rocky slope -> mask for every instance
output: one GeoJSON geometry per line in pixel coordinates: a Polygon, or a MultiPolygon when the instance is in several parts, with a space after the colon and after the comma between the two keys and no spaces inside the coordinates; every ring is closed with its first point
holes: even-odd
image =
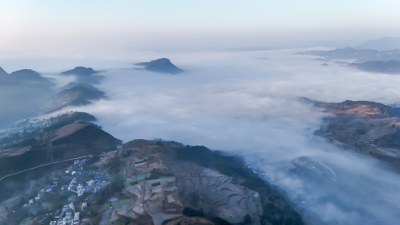
{"type": "Polygon", "coordinates": [[[110,194],[105,202],[109,202],[112,209],[100,211],[101,217],[97,219],[107,224],[122,220],[137,224],[145,223],[159,225],[179,220],[188,221],[188,217],[206,218],[202,223],[221,224],[304,224],[301,218],[281,194],[263,181],[246,166],[240,159],[212,151],[204,147],[198,146],[192,147],[173,142],[138,140],[134,140],[123,145],[121,149],[110,153],[101,160],[97,165],[104,168],[115,167],[122,184],[121,190],[110,194]]]}
{"type": "Polygon", "coordinates": [[[316,106],[321,107],[333,115],[324,119],[324,125],[317,133],[330,139],[344,143],[364,153],[369,154],[377,158],[393,163],[395,166],[400,167],[400,143],[398,138],[400,137],[400,109],[373,102],[363,101],[347,101],[339,103],[315,103],[316,106]]]}

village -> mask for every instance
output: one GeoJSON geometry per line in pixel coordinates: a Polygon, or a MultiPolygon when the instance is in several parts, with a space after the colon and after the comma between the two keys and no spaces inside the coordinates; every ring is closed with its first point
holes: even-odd
{"type": "Polygon", "coordinates": [[[118,224],[122,218],[140,222],[143,218],[151,218],[155,225],[160,225],[164,221],[182,215],[183,205],[180,199],[175,175],[166,166],[159,149],[144,149],[136,147],[122,149],[121,145],[116,150],[107,152],[97,156],[89,155],[47,166],[44,168],[36,169],[38,177],[33,186],[22,196],[18,198],[11,198],[4,203],[10,213],[8,216],[12,216],[20,224],[29,224],[31,220],[39,224],[60,225],[81,225],[97,223],[106,224],[118,224]],[[40,169],[50,171],[44,176],[40,176],[40,169]],[[121,157],[122,152],[130,152],[126,157],[121,157]],[[20,221],[18,215],[24,215],[25,219],[20,221]]]}
{"type": "Polygon", "coordinates": [[[24,201],[20,209],[32,215],[34,219],[42,224],[57,225],[81,225],[93,223],[93,201],[100,205],[94,210],[100,210],[102,220],[104,224],[113,224],[122,218],[141,219],[143,215],[150,216],[155,225],[161,225],[162,221],[181,215],[183,206],[179,198],[175,175],[169,173],[159,153],[149,154],[134,151],[132,155],[118,164],[117,175],[106,172],[112,167],[111,162],[116,160],[116,151],[102,154],[98,160],[93,160],[92,156],[74,161],[64,168],[53,171],[53,175],[47,179],[28,200],[24,201]],[[117,178],[122,181],[123,185],[117,194],[106,195],[104,202],[99,203],[99,192],[109,186],[117,178]]]}
{"type": "Polygon", "coordinates": [[[43,219],[43,221],[49,220],[51,217],[50,225],[76,225],[81,224],[82,220],[80,217],[80,213],[85,211],[88,207],[88,201],[94,198],[97,193],[109,184],[111,177],[109,174],[89,169],[85,169],[88,159],[84,158],[85,159],[75,160],[72,165],[68,166],[65,170],[61,171],[57,175],[57,180],[47,184],[37,192],[37,194],[23,204],[22,208],[28,212],[35,214],[39,214],[43,210],[50,210],[43,219]],[[63,205],[58,209],[54,210],[55,205],[63,205]]]}

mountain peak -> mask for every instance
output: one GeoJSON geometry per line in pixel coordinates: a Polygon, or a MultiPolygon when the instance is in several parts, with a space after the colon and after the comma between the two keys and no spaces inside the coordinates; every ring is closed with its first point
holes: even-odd
{"type": "Polygon", "coordinates": [[[85,76],[89,76],[97,73],[100,71],[95,71],[93,68],[89,67],[78,66],[73,69],[66,71],[62,72],[62,75],[72,75],[85,76]]]}
{"type": "Polygon", "coordinates": [[[15,79],[18,79],[28,81],[47,81],[47,79],[45,78],[39,73],[38,72],[31,69],[23,69],[11,73],[10,76],[15,79]]]}
{"type": "Polygon", "coordinates": [[[184,71],[183,70],[174,65],[168,58],[160,58],[147,62],[143,62],[135,64],[136,66],[140,66],[144,67],[144,69],[149,71],[161,73],[176,74],[181,73],[184,71]]]}

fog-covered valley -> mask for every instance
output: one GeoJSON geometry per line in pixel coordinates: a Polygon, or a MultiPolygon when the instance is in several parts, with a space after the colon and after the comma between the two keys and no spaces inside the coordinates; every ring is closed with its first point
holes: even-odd
{"type": "Polygon", "coordinates": [[[294,55],[298,50],[280,51],[230,52],[225,53],[176,55],[172,55],[173,62],[187,72],[177,75],[167,75],[125,68],[107,71],[105,81],[98,86],[107,93],[110,98],[79,109],[96,115],[104,129],[124,140],[136,138],[175,140],[189,145],[203,145],[216,149],[244,156],[251,167],[261,174],[270,182],[283,189],[295,204],[313,224],[394,224],[399,218],[399,207],[397,203],[400,197],[396,190],[400,187],[396,172],[392,172],[382,163],[365,155],[341,148],[313,134],[322,124],[322,117],[327,116],[323,111],[298,98],[303,97],[319,101],[336,102],[347,100],[367,100],[381,102],[388,104],[398,104],[400,91],[397,87],[400,77],[395,75],[373,74],[359,71],[342,64],[330,62],[327,67],[313,57],[294,55]]]}
{"type": "Polygon", "coordinates": [[[0,225],[326,225],[398,225],[400,220],[400,25],[400,0],[334,1],[303,0],[299,1],[236,1],[232,0],[170,1],[91,1],[13,0],[0,3],[0,225]]]}
{"type": "MultiPolygon", "coordinates": [[[[282,191],[309,224],[395,224],[399,219],[400,182],[397,178],[399,172],[391,165],[367,155],[355,151],[350,147],[314,134],[324,126],[323,118],[333,116],[333,114],[313,105],[310,100],[322,102],[340,102],[346,100],[362,100],[380,102],[389,105],[399,105],[400,90],[397,86],[400,81],[400,76],[364,72],[349,66],[343,62],[323,60],[314,56],[296,54],[305,49],[184,53],[168,52],[168,58],[184,72],[177,74],[166,74],[147,71],[134,64],[161,57],[157,54],[151,53],[123,62],[105,64],[101,62],[84,65],[96,68],[93,72],[98,79],[85,79],[60,75],[67,67],[57,68],[36,65],[54,84],[48,98],[70,82],[82,82],[104,93],[99,97],[89,97],[85,104],[62,104],[40,119],[72,111],[86,112],[96,116],[98,124],[107,132],[126,142],[133,139],[168,140],[180,142],[186,145],[202,145],[244,158],[248,166],[266,181],[282,191]]],[[[6,108],[15,103],[3,100],[2,108],[6,108]]]]}

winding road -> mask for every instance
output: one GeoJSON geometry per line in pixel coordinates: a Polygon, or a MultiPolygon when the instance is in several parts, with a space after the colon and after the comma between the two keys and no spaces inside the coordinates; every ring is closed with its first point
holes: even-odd
{"type": "Polygon", "coordinates": [[[0,178],[0,182],[10,177],[18,175],[35,170],[41,168],[57,164],[63,163],[80,159],[91,157],[91,155],[85,155],[87,156],[83,156],[70,159],[54,162],[38,166],[28,169],[21,171],[15,173],[9,174],[0,178]]]}

